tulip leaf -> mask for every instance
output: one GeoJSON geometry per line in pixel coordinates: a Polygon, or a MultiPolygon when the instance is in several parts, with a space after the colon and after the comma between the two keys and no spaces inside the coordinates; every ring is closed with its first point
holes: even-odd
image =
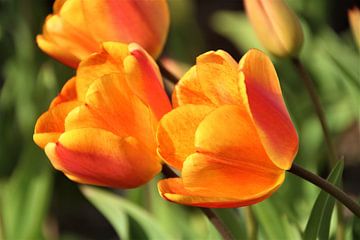
{"type": "Polygon", "coordinates": [[[286,215],[280,212],[280,211],[273,202],[272,204],[271,198],[267,200],[260,203],[252,206],[251,209],[253,212],[255,217],[259,223],[260,228],[264,231],[265,237],[267,239],[301,239],[300,234],[296,226],[291,225],[286,215]],[[276,221],[276,224],[273,222],[276,221]]]}
{"type": "MultiPolygon", "coordinates": [[[[326,192],[322,190],[319,194],[317,198],[313,207],[305,229],[304,234],[304,239],[313,240],[319,238],[320,240],[329,238],[329,232],[332,213],[335,205],[335,199],[331,195],[326,192]]],[[[329,175],[327,179],[331,183],[336,185],[340,185],[344,165],[343,161],[339,161],[335,166],[329,175]]]]}
{"type": "Polygon", "coordinates": [[[34,144],[29,145],[22,153],[20,161],[13,174],[5,186],[1,198],[0,211],[2,215],[2,226],[5,239],[42,239],[42,229],[51,194],[52,182],[52,174],[51,169],[48,163],[40,153],[44,154],[38,150],[34,144]]]}
{"type": "Polygon", "coordinates": [[[148,239],[171,239],[170,234],[164,230],[154,217],[144,210],[126,199],[120,196],[98,188],[86,186],[82,186],[81,190],[84,195],[109,221],[115,229],[121,239],[131,239],[128,233],[128,229],[126,221],[123,216],[126,215],[130,217],[136,221],[142,228],[147,235],[148,239]]]}
{"type": "Polygon", "coordinates": [[[245,222],[242,215],[241,215],[239,211],[237,211],[234,209],[213,209],[213,210],[217,216],[221,219],[235,238],[236,239],[246,239],[247,234],[245,226],[245,222]]]}

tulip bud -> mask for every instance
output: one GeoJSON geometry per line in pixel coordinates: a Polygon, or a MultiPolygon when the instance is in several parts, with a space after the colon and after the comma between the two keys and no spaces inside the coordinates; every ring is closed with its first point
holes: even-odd
{"type": "Polygon", "coordinates": [[[359,48],[360,48],[360,9],[356,7],[354,8],[349,10],[348,12],[348,16],[352,32],[356,42],[359,48]]]}
{"type": "Polygon", "coordinates": [[[294,12],[281,0],[244,0],[246,12],[252,24],[259,39],[266,49],[275,55],[282,57],[296,55],[299,51],[303,42],[303,33],[298,19],[294,12]]]}
{"type": "Polygon", "coordinates": [[[147,1],[131,0],[90,0],[56,0],[53,7],[53,14],[49,15],[46,20],[43,29],[43,33],[37,36],[37,42],[39,46],[43,51],[65,64],[75,68],[81,60],[93,53],[101,50],[101,43],[107,41],[114,41],[124,43],[128,43],[135,42],[142,46],[151,56],[156,57],[160,54],[165,42],[169,25],[169,13],[166,0],[147,1]]]}

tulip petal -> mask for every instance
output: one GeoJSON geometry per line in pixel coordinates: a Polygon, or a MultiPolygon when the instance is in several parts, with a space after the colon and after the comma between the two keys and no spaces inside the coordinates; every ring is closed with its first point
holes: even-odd
{"type": "Polygon", "coordinates": [[[159,155],[169,164],[173,167],[179,170],[182,168],[183,161],[185,161],[186,157],[195,151],[194,140],[195,132],[199,124],[213,109],[212,107],[201,105],[184,105],[173,110],[165,115],[164,116],[159,123],[157,132],[158,150],[159,155]]]}
{"type": "Polygon", "coordinates": [[[286,170],[290,168],[293,160],[297,152],[298,146],[298,136],[285,106],[276,72],[273,65],[268,57],[260,51],[253,49],[244,56],[240,62],[240,67],[244,74],[248,100],[249,108],[262,143],[270,159],[280,168],[286,170]]]}
{"type": "Polygon", "coordinates": [[[176,107],[187,104],[206,105],[214,105],[211,101],[202,91],[201,85],[197,75],[196,66],[194,66],[188,70],[175,86],[175,90],[173,92],[172,99],[172,103],[174,107],[176,107]]]}
{"type": "Polygon", "coordinates": [[[210,154],[194,153],[187,158],[183,164],[182,175],[183,183],[186,189],[190,191],[195,192],[201,196],[210,197],[218,197],[242,199],[247,200],[257,198],[267,194],[280,186],[284,179],[284,171],[280,169],[270,169],[265,166],[258,165],[252,162],[246,162],[247,157],[243,155],[244,161],[240,164],[234,163],[232,162],[237,160],[221,158],[210,154]]]}
{"type": "Polygon", "coordinates": [[[142,100],[149,105],[157,117],[158,121],[166,113],[171,110],[171,106],[167,96],[164,90],[160,73],[158,68],[155,62],[139,45],[135,44],[130,44],[129,49],[131,53],[125,60],[124,63],[125,71],[127,75],[127,82],[132,91],[142,100]]]}
{"type": "MultiPolygon", "coordinates": [[[[233,197],[228,198],[220,197],[207,197],[199,195],[197,192],[193,192],[185,188],[182,182],[181,178],[171,178],[158,181],[158,189],[161,197],[169,201],[181,204],[193,206],[213,208],[233,208],[251,205],[261,201],[265,199],[271,195],[279,186],[284,179],[284,173],[279,179],[279,185],[270,190],[266,194],[265,192],[260,196],[247,199],[237,199],[233,197]]],[[[217,182],[220,180],[216,180],[217,182]]]]}
{"type": "Polygon", "coordinates": [[[62,103],[70,101],[75,100],[77,99],[76,86],[76,77],[74,77],[72,78],[66,82],[61,91],[55,99],[51,102],[50,107],[50,108],[54,107],[59,104],[62,103]]]}
{"type": "Polygon", "coordinates": [[[38,45],[39,48],[47,54],[61,62],[70,67],[75,68],[77,67],[79,62],[79,58],[73,54],[58,46],[58,44],[48,40],[42,35],[37,35],[36,37],[36,41],[38,45]]]}
{"type": "Polygon", "coordinates": [[[133,188],[145,183],[161,170],[161,164],[154,154],[147,151],[141,143],[132,137],[119,137],[109,132],[100,129],[86,128],[65,132],[61,135],[57,143],[50,143],[45,147],[45,151],[55,168],[62,171],[72,179],[82,183],[116,187],[121,188],[133,188]]]}
{"type": "Polygon", "coordinates": [[[64,132],[64,120],[70,111],[80,104],[79,102],[75,101],[70,101],[68,102],[60,103],[47,111],[40,116],[36,123],[33,138],[36,144],[42,148],[44,148],[47,143],[52,142],[56,142],[60,134],[64,132]]]}
{"type": "Polygon", "coordinates": [[[45,23],[43,27],[43,34],[37,36],[37,42],[40,48],[47,53],[62,62],[72,67],[76,67],[78,65],[79,61],[92,53],[99,50],[99,45],[91,39],[87,38],[85,34],[72,26],[61,17],[58,15],[49,15],[46,19],[45,23]]]}
{"type": "Polygon", "coordinates": [[[99,42],[108,41],[117,41],[126,43],[137,42],[146,49],[147,49],[152,56],[157,56],[159,53],[165,41],[169,23],[169,16],[166,0],[135,1],[137,0],[129,1],[108,0],[105,5],[103,0],[92,0],[90,1],[82,1],[85,18],[92,24],[90,29],[94,38],[99,42]],[[94,21],[94,19],[101,19],[101,21],[94,21]]]}
{"type": "Polygon", "coordinates": [[[126,83],[123,75],[119,74],[108,74],[93,82],[87,92],[85,104],[71,111],[65,121],[65,127],[66,131],[81,128],[100,128],[108,131],[120,136],[133,136],[142,141],[150,149],[156,149],[155,136],[156,124],[157,122],[155,117],[147,105],[146,105],[132,93],[126,83]]]}
{"type": "Polygon", "coordinates": [[[203,98],[203,104],[208,104],[208,98],[214,105],[229,104],[243,104],[241,90],[238,83],[238,65],[229,54],[221,50],[215,52],[211,51],[201,55],[197,58],[196,69],[196,73],[192,72],[185,75],[183,79],[181,79],[178,85],[175,89],[174,95],[177,99],[177,104],[194,104],[193,96],[197,96],[194,101],[198,102],[203,98]]]}
{"type": "Polygon", "coordinates": [[[224,159],[225,163],[240,167],[244,165],[253,165],[254,169],[257,169],[259,165],[268,171],[270,171],[278,169],[268,157],[263,147],[254,124],[245,108],[234,105],[225,105],[216,109],[205,117],[196,130],[195,141],[196,152],[207,153],[222,159],[224,159]]]}
{"type": "Polygon", "coordinates": [[[116,73],[124,74],[123,61],[129,53],[127,45],[119,43],[107,42],[108,43],[103,43],[103,47],[100,53],[97,53],[92,55],[83,61],[81,63],[77,71],[77,90],[80,100],[85,100],[85,96],[88,89],[91,84],[105,74],[116,73]]]}

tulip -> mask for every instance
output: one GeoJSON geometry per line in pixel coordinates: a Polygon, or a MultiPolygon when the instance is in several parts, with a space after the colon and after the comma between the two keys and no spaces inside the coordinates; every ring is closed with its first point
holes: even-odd
{"type": "Polygon", "coordinates": [[[296,55],[301,48],[303,41],[303,33],[298,19],[294,12],[281,0],[274,0],[270,1],[266,0],[244,0],[246,12],[255,31],[260,41],[268,51],[278,56],[283,57],[296,55]]]}
{"type": "Polygon", "coordinates": [[[80,61],[95,52],[101,50],[101,42],[110,41],[116,41],[124,43],[128,43],[135,42],[139,44],[155,58],[160,54],[165,42],[169,25],[169,13],[166,0],[147,1],[137,0],[61,0],[56,0],[53,7],[53,14],[48,16],[43,27],[43,34],[37,36],[37,42],[40,48],[48,54],[66,65],[76,68],[80,61]]]}
{"type": "Polygon", "coordinates": [[[211,208],[238,207],[253,204],[264,200],[280,187],[285,177],[285,170],[290,168],[298,148],[298,137],[283,100],[278,78],[273,65],[268,57],[258,50],[253,49],[244,55],[239,64],[229,55],[223,51],[211,51],[201,55],[197,59],[196,63],[180,80],[176,86],[173,95],[173,103],[175,108],[164,116],[159,123],[157,133],[158,153],[165,162],[182,174],[179,178],[170,178],[159,181],[158,186],[159,193],[164,199],[181,204],[211,208]]]}
{"type": "Polygon", "coordinates": [[[76,182],[104,186],[124,188],[136,187],[148,181],[162,169],[160,159],[157,155],[155,136],[157,123],[163,115],[171,109],[170,103],[163,89],[159,71],[153,59],[137,44],[128,45],[112,42],[103,43],[101,52],[92,55],[81,62],[77,71],[76,77],[72,78],[64,87],[59,95],[53,100],[48,111],[43,114],[38,120],[35,127],[34,140],[45,152],[54,167],[76,182]]]}
{"type": "Polygon", "coordinates": [[[353,7],[355,8],[349,10],[348,13],[349,22],[350,24],[353,35],[358,46],[360,49],[360,9],[356,7],[353,7]]]}

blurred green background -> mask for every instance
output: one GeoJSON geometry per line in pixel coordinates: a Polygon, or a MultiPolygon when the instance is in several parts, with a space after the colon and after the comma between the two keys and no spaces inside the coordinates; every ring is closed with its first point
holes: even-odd
{"type": "MultiPolygon", "coordinates": [[[[156,188],[156,180],[140,188],[127,191],[117,190],[110,194],[94,188],[82,188],[82,192],[77,185],[52,168],[43,151],[32,142],[32,135],[35,121],[40,114],[44,112],[65,81],[74,74],[74,70],[64,66],[42,53],[36,46],[35,37],[40,31],[46,15],[51,13],[52,1],[40,0],[0,0],[0,195],[0,239],[119,239],[171,239],[216,239],[220,237],[199,210],[169,203],[159,199],[156,188]]],[[[347,18],[347,9],[355,3],[351,1],[319,0],[314,1],[286,0],[300,18],[305,34],[305,43],[300,56],[314,81],[325,109],[334,142],[345,163],[342,181],[345,191],[353,197],[360,198],[360,132],[359,128],[360,78],[360,62],[359,51],[351,35],[347,18]]],[[[254,47],[264,50],[259,43],[244,13],[242,0],[169,0],[171,15],[171,29],[163,56],[176,60],[185,68],[194,64],[196,56],[208,50],[224,49],[238,60],[247,49],[254,47]]],[[[315,201],[319,193],[319,189],[287,173],[286,182],[273,196],[262,203],[249,208],[217,211],[238,239],[256,237],[260,239],[301,239],[315,201]]],[[[325,177],[331,172],[320,126],[304,87],[289,60],[272,57],[278,73],[287,105],[300,137],[300,150],[295,162],[325,177]]],[[[345,239],[360,239],[360,223],[344,208],[345,239]]],[[[335,238],[337,217],[332,217],[330,237],[335,238]]],[[[323,218],[329,220],[331,215],[323,218]]]]}

